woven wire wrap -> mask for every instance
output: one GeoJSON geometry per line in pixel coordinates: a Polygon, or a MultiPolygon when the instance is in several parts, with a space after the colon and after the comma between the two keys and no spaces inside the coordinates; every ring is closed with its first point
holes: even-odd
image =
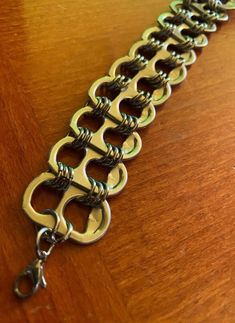
{"type": "Polygon", "coordinates": [[[58,162],[58,172],[55,179],[52,181],[48,182],[49,185],[58,190],[66,191],[72,183],[74,175],[74,171],[73,168],[67,165],[62,163],[63,162],[58,162]]]}
{"type": "Polygon", "coordinates": [[[114,78],[115,79],[108,84],[108,88],[112,90],[121,90],[126,88],[130,82],[131,80],[130,78],[124,75],[119,74],[114,78]]]}
{"type": "Polygon", "coordinates": [[[186,40],[185,42],[181,43],[178,44],[177,47],[184,51],[187,51],[193,49],[195,46],[195,39],[193,39],[193,38],[189,36],[185,36],[186,40]]]}
{"type": "Polygon", "coordinates": [[[91,188],[87,195],[80,197],[80,199],[79,200],[86,205],[91,206],[99,206],[102,201],[106,200],[109,191],[106,183],[94,180],[93,178],[89,177],[89,180],[91,184],[91,188]]]}
{"type": "Polygon", "coordinates": [[[176,27],[177,26],[173,24],[168,22],[165,22],[165,24],[163,28],[162,26],[162,30],[165,36],[170,37],[174,31],[176,27]]]}
{"type": "Polygon", "coordinates": [[[73,147],[76,149],[82,149],[86,148],[89,144],[91,140],[93,132],[89,129],[88,128],[78,127],[79,133],[78,135],[77,133],[75,139],[73,143],[73,147]]]}
{"type": "MultiPolygon", "coordinates": [[[[175,16],[175,21],[184,22],[187,24],[187,19],[191,19],[191,16],[190,11],[185,9],[179,8],[178,11],[175,16]]],[[[193,21],[193,25],[190,25],[190,29],[193,33],[198,34],[202,34],[207,26],[207,24],[206,23],[197,21],[193,21]]]]}
{"type": "Polygon", "coordinates": [[[93,105],[94,113],[93,111],[94,116],[98,116],[105,117],[105,116],[108,112],[112,104],[110,99],[104,96],[100,97],[101,96],[97,96],[97,104],[93,105]]]}
{"type": "Polygon", "coordinates": [[[122,120],[122,121],[115,129],[119,132],[125,135],[128,135],[133,132],[138,128],[138,118],[134,116],[128,115],[124,113],[121,113],[123,119],[122,120]]]}
{"type": "Polygon", "coordinates": [[[193,32],[197,34],[199,34],[203,33],[205,29],[207,26],[207,24],[205,23],[200,23],[199,21],[195,21],[193,26],[189,29],[193,32]]]}
{"type": "Polygon", "coordinates": [[[152,96],[149,92],[139,91],[139,93],[137,95],[130,99],[128,99],[128,103],[129,101],[131,105],[141,108],[144,108],[150,104],[152,100],[152,96]]]}
{"type": "Polygon", "coordinates": [[[148,78],[148,83],[157,88],[160,87],[164,86],[168,83],[170,79],[168,75],[164,71],[160,70],[155,76],[148,78]]]}
{"type": "Polygon", "coordinates": [[[185,61],[185,59],[179,54],[174,51],[173,51],[170,56],[166,59],[164,61],[165,64],[173,68],[178,67],[176,66],[181,66],[185,61]]]}
{"type": "Polygon", "coordinates": [[[149,50],[157,51],[163,47],[163,43],[159,40],[153,37],[152,36],[149,40],[148,44],[145,47],[149,50]]]}
{"type": "Polygon", "coordinates": [[[187,19],[190,18],[190,11],[185,9],[179,8],[177,13],[175,14],[174,19],[176,21],[183,22],[187,19]]]}
{"type": "Polygon", "coordinates": [[[139,54],[137,54],[134,59],[133,59],[129,62],[124,63],[124,66],[126,66],[132,70],[134,71],[138,71],[143,69],[148,64],[148,60],[143,56],[139,54]]]}
{"type": "Polygon", "coordinates": [[[190,7],[191,3],[192,5],[192,0],[183,0],[183,5],[186,7],[190,7]]]}
{"type": "Polygon", "coordinates": [[[110,167],[114,167],[119,163],[122,161],[123,157],[123,152],[121,147],[113,146],[112,144],[108,143],[106,143],[107,148],[107,152],[104,157],[102,157],[99,161],[100,164],[110,167]]]}
{"type": "Polygon", "coordinates": [[[222,2],[219,0],[208,0],[208,6],[211,10],[215,11],[219,11],[217,10],[221,9],[222,5],[222,2]]]}

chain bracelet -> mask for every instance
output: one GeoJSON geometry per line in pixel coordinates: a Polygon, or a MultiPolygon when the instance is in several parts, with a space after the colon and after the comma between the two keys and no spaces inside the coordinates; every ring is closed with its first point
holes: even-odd
{"type": "Polygon", "coordinates": [[[31,295],[36,292],[39,286],[45,287],[45,281],[43,275],[43,264],[53,248],[59,241],[63,241],[69,238],[81,244],[87,244],[98,240],[104,235],[110,225],[111,213],[107,198],[117,194],[124,188],[127,182],[127,172],[124,162],[135,157],[140,152],[142,145],[141,138],[137,131],[148,126],[155,118],[155,108],[170,98],[172,87],[179,84],[187,77],[187,67],[194,63],[196,59],[195,50],[205,47],[208,43],[207,33],[216,32],[217,24],[228,20],[227,10],[235,8],[235,0],[175,0],[170,5],[170,11],[159,16],[156,26],[147,29],[143,34],[142,38],[131,47],[128,55],[117,60],[111,67],[108,75],[101,78],[94,82],[88,92],[88,100],[86,105],[78,110],[71,119],[69,134],[55,144],[50,151],[49,162],[49,171],[42,173],[31,182],[26,190],[23,200],[23,208],[26,213],[38,226],[42,227],[38,234],[37,243],[37,259],[21,273],[16,282],[15,291],[18,296],[23,298],[31,295]],[[63,195],[56,209],[40,213],[34,209],[31,202],[34,191],[42,184],[51,186],[53,189],[63,191],[63,195]],[[65,218],[64,213],[66,206],[72,200],[91,206],[91,212],[88,218],[85,232],[81,233],[75,230],[65,218]],[[84,156],[79,165],[74,168],[59,161],[58,154],[65,147],[69,147],[75,150],[84,152],[84,156]],[[101,182],[88,176],[86,170],[88,164],[93,160],[109,168],[109,172],[106,182],[101,182]],[[102,119],[102,124],[96,132],[82,126],[79,122],[83,116],[102,119]],[[29,275],[34,285],[32,292],[26,295],[19,291],[19,282],[25,275],[29,275]],[[105,132],[111,129],[117,136],[126,137],[121,146],[115,146],[105,140],[105,132]],[[121,111],[122,102],[139,112],[139,116],[134,116],[121,111]],[[48,252],[40,250],[40,241],[43,237],[51,243],[48,252]],[[60,239],[55,237],[60,234],[60,239]]]}

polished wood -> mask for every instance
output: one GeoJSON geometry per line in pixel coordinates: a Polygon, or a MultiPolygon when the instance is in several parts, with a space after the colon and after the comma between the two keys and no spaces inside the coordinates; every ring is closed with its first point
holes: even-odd
{"type": "MultiPolygon", "coordinates": [[[[127,186],[121,195],[110,200],[113,215],[112,223],[107,235],[95,245],[83,247],[68,242],[56,248],[46,265],[45,271],[48,287],[27,301],[20,301],[12,294],[12,284],[19,271],[34,258],[35,230],[21,208],[22,195],[30,180],[47,168],[47,158],[50,147],[66,134],[70,117],[87,100],[87,91],[92,82],[106,73],[114,60],[124,55],[146,28],[154,24],[157,15],[167,10],[168,1],[162,0],[111,1],[59,0],[29,1],[2,0],[0,15],[0,113],[1,121],[0,172],[1,176],[0,257],[0,322],[96,322],[106,323],[119,322],[235,322],[235,316],[235,165],[235,13],[231,13],[231,20],[222,26],[216,34],[211,35],[209,45],[190,70],[187,80],[175,89],[172,98],[159,109],[155,123],[141,133],[143,140],[143,148],[139,157],[128,163],[129,180],[127,186]]],[[[85,216],[88,210],[73,205],[66,214],[78,227],[82,225],[77,212],[85,216]]],[[[42,206],[51,207],[57,198],[52,194],[46,195],[41,194],[42,206]]]]}

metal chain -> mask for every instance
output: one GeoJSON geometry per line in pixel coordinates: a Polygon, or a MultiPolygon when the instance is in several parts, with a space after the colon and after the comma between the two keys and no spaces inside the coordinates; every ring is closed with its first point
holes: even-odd
{"type": "Polygon", "coordinates": [[[71,223],[67,221],[67,230],[66,234],[62,236],[58,236],[58,230],[61,220],[58,214],[52,209],[48,209],[42,213],[53,216],[55,223],[53,228],[44,227],[40,229],[37,234],[35,251],[36,255],[36,259],[23,270],[18,276],[15,282],[14,287],[14,291],[17,296],[24,299],[29,297],[36,293],[40,286],[41,287],[45,288],[47,285],[46,281],[44,277],[44,264],[51,253],[53,249],[57,244],[65,241],[69,238],[72,231],[73,227],[71,223]],[[26,292],[23,292],[20,285],[22,280],[27,277],[31,280],[32,286],[30,290],[26,292]],[[48,249],[46,250],[41,247],[42,240],[47,241],[48,245],[48,249]]]}
{"type": "MultiPolygon", "coordinates": [[[[146,30],[143,34],[141,40],[135,43],[131,48],[128,55],[117,60],[111,67],[108,75],[101,78],[94,82],[88,92],[89,97],[86,105],[77,111],[71,119],[69,134],[54,145],[51,150],[49,158],[49,171],[42,174],[31,182],[24,195],[23,207],[28,216],[39,225],[43,227],[38,233],[36,245],[37,260],[20,275],[19,279],[26,275],[30,275],[34,283],[34,287],[31,294],[35,292],[39,286],[46,287],[43,275],[43,264],[57,243],[70,238],[82,244],[90,243],[102,238],[109,226],[111,215],[109,206],[106,200],[108,196],[112,196],[120,192],[127,183],[127,172],[123,162],[135,157],[140,152],[142,145],[141,139],[137,131],[151,124],[155,117],[155,108],[170,98],[172,86],[179,85],[187,76],[187,67],[194,63],[196,59],[195,50],[205,47],[208,43],[206,34],[217,30],[216,24],[228,20],[227,9],[235,9],[235,0],[226,1],[212,0],[174,0],[170,6],[170,11],[161,15],[157,21],[157,25],[146,30]],[[56,209],[42,214],[35,211],[31,203],[32,196],[37,187],[43,183],[49,185],[53,188],[64,192],[62,199],[56,209]],[[72,229],[72,225],[64,219],[64,210],[67,204],[73,199],[90,206],[92,210],[88,219],[85,232],[81,233],[72,229]],[[59,161],[57,157],[60,150],[67,146],[77,150],[84,150],[85,154],[78,167],[74,168],[59,161]],[[86,168],[90,161],[94,161],[105,166],[109,167],[110,171],[106,182],[101,182],[87,175],[86,168]],[[95,132],[88,128],[82,127],[78,122],[85,115],[102,120],[102,125],[95,132]],[[105,141],[104,136],[106,131],[111,129],[117,136],[124,135],[125,139],[122,145],[115,146],[105,141]],[[139,111],[139,117],[121,111],[122,102],[134,109],[139,111]],[[41,249],[40,244],[43,237],[49,241],[50,245],[47,251],[41,249]],[[144,81],[145,87],[140,86],[144,81]],[[58,232],[62,238],[58,239],[58,232]]],[[[25,297],[18,289],[19,280],[17,280],[15,291],[18,296],[25,297]]]]}

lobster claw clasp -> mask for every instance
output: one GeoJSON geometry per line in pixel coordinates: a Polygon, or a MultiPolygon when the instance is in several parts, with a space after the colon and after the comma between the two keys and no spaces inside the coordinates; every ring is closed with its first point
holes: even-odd
{"type": "Polygon", "coordinates": [[[43,264],[43,260],[41,259],[36,259],[34,262],[26,266],[24,270],[20,273],[15,282],[14,287],[14,291],[17,295],[18,297],[23,299],[31,296],[36,293],[39,287],[43,287],[44,288],[46,287],[46,283],[43,272],[44,271],[43,264]],[[26,279],[24,278],[29,278],[32,284],[32,289],[28,292],[22,292],[20,289],[20,285],[23,279],[26,279]]]}

